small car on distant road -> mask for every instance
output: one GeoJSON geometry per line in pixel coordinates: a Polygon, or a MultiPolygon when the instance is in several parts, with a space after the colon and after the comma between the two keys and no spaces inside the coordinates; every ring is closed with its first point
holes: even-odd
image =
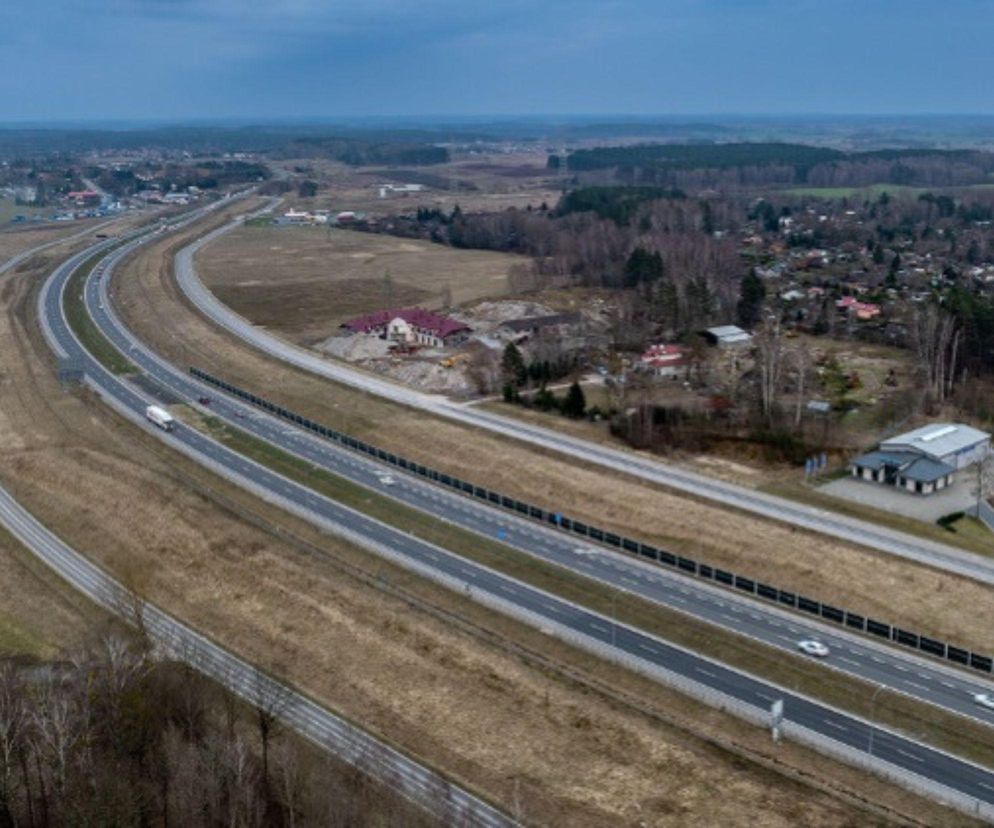
{"type": "Polygon", "coordinates": [[[208,406],[211,401],[210,397],[206,396],[201,396],[197,398],[199,403],[204,406],[208,406]]]}
{"type": "Polygon", "coordinates": [[[808,655],[820,658],[823,658],[829,655],[830,649],[823,643],[814,639],[802,639],[797,645],[799,650],[808,655]]]}
{"type": "Polygon", "coordinates": [[[988,709],[994,710],[994,695],[987,693],[978,693],[973,695],[973,702],[988,709]]]}

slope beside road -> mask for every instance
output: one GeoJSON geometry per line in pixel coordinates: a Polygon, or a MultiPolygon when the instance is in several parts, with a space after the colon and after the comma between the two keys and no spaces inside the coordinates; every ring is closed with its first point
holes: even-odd
{"type": "MultiPolygon", "coordinates": [[[[100,277],[89,276],[83,295],[88,312],[107,340],[158,385],[161,405],[179,401],[208,412],[223,423],[372,491],[488,538],[495,537],[507,545],[562,568],[792,654],[801,638],[816,638],[826,643],[832,651],[822,664],[877,685],[990,725],[994,717],[973,702],[974,694],[993,691],[988,682],[964,672],[829,625],[662,569],[559,531],[527,521],[473,498],[457,495],[320,439],[293,425],[228,398],[155,354],[126,327],[114,310],[109,293],[122,252],[107,258],[100,277]],[[207,409],[197,403],[200,399],[210,399],[207,409]]],[[[154,386],[146,382],[145,389],[154,396],[154,386]]]]}
{"type": "MultiPolygon", "coordinates": [[[[513,826],[514,822],[497,809],[470,792],[455,785],[436,772],[263,673],[153,605],[142,604],[142,624],[155,643],[168,655],[186,662],[250,703],[264,705],[275,699],[285,724],[323,749],[358,767],[445,822],[492,828],[513,826]]],[[[0,522],[23,546],[76,590],[112,613],[130,615],[136,605],[132,595],[121,584],[48,530],[0,486],[0,522]]],[[[81,232],[25,251],[0,266],[1,275],[41,251],[94,232],[93,226],[81,232]]],[[[120,241],[112,239],[95,244],[68,260],[79,265],[95,253],[120,241]]]]}
{"type": "Polygon", "coordinates": [[[778,699],[784,702],[784,729],[800,741],[862,767],[868,767],[912,789],[972,813],[994,814],[994,773],[786,689],[700,656],[483,566],[471,562],[346,507],[249,460],[180,422],[170,433],[157,430],[143,418],[149,399],[147,390],[107,371],[75,338],[66,321],[61,297],[72,272],[94,253],[92,248],[60,266],[44,283],[37,307],[46,337],[57,354],[70,355],[84,366],[87,384],[119,414],[160,437],[168,445],[229,480],[321,528],[493,608],[588,651],[627,666],[683,690],[695,698],[759,723],[766,721],[769,704],[778,699]]]}
{"type": "Polygon", "coordinates": [[[174,261],[177,282],[188,299],[214,323],[266,354],[311,373],[409,407],[486,430],[702,498],[938,568],[994,585],[994,563],[974,554],[889,529],[701,475],[630,452],[614,449],[462,404],[437,395],[418,392],[297,347],[257,327],[220,302],[204,285],[197,273],[193,257],[200,249],[241,224],[238,218],[179,250],[174,261]]]}

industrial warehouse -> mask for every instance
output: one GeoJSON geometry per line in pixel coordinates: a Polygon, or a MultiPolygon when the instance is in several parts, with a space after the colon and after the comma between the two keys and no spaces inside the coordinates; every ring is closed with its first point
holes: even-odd
{"type": "Polygon", "coordinates": [[[928,495],[946,488],[954,482],[956,473],[982,460],[990,450],[990,435],[966,425],[940,423],[922,427],[881,442],[878,449],[855,458],[849,463],[852,477],[892,486],[921,495],[928,495]]]}

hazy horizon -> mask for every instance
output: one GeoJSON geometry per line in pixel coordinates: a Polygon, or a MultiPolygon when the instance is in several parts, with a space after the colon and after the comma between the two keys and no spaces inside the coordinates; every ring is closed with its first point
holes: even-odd
{"type": "Polygon", "coordinates": [[[251,121],[428,117],[435,118],[575,117],[571,113],[695,119],[725,117],[994,116],[994,100],[981,80],[994,66],[990,44],[994,19],[983,0],[950,0],[946,3],[838,0],[829,4],[805,0],[786,5],[765,0],[615,0],[611,2],[498,0],[485,4],[427,0],[416,6],[394,0],[375,0],[359,5],[313,0],[43,0],[8,4],[0,12],[1,122],[186,122],[197,119],[251,121]]]}

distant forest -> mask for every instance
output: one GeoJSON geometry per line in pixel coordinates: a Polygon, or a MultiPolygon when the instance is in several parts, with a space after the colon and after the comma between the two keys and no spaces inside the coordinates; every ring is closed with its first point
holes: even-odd
{"type": "Polygon", "coordinates": [[[449,157],[448,150],[435,144],[449,137],[440,133],[418,130],[346,130],[332,132],[330,128],[308,127],[164,127],[151,129],[114,130],[92,129],[0,129],[0,158],[35,158],[59,154],[72,155],[85,152],[128,151],[147,149],[208,155],[237,152],[264,153],[279,157],[329,158],[353,165],[374,164],[402,166],[444,163],[449,157]]]}
{"type": "Polygon", "coordinates": [[[705,144],[651,144],[594,148],[575,151],[567,157],[568,169],[580,175],[607,171],[615,181],[629,185],[676,187],[690,189],[772,185],[776,186],[803,185],[823,187],[844,186],[865,186],[881,183],[916,186],[964,186],[987,182],[994,171],[994,154],[975,150],[890,149],[851,153],[829,148],[787,143],[709,143],[705,144]]]}

